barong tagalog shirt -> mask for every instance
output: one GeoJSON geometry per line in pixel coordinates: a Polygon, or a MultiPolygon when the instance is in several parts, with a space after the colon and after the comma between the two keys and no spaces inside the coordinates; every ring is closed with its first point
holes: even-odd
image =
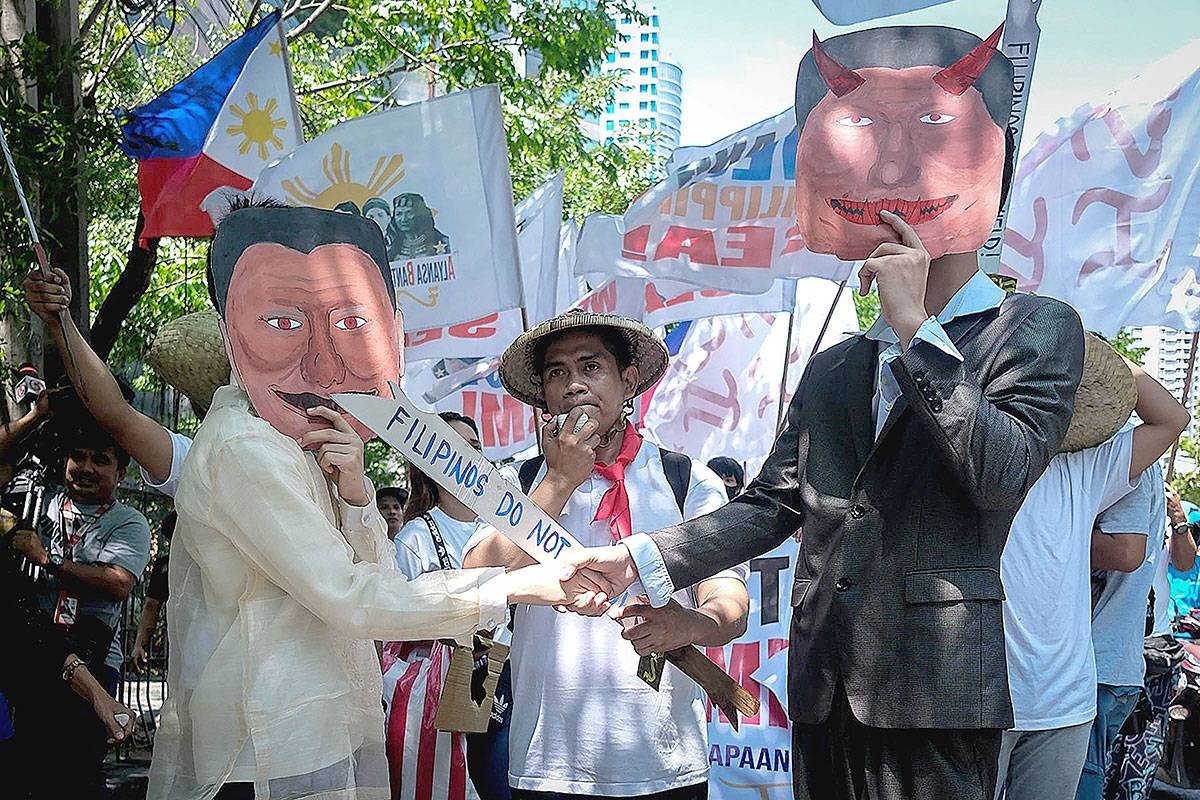
{"type": "Polygon", "coordinates": [[[169,690],[157,732],[148,795],[152,800],[208,800],[227,782],[253,782],[257,799],[365,800],[390,798],[381,703],[382,679],[373,641],[461,637],[505,622],[507,597],[496,578],[503,569],[436,571],[411,580],[395,568],[394,549],[373,501],[360,509],[341,501],[310,453],[254,415],[245,391],[232,385],[220,389],[188,455],[176,497],[179,520],[170,558],[171,601],[167,607],[170,642],[169,690]]]}

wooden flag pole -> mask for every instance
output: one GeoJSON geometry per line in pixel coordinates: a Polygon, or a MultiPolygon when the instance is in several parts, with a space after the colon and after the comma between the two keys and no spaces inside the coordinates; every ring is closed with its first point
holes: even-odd
{"type": "MultiPolygon", "coordinates": [[[[1190,392],[1193,378],[1198,346],[1200,342],[1200,332],[1194,332],[1192,336],[1188,362],[1186,370],[1184,386],[1182,394],[1181,403],[1185,408],[1189,407],[1190,392]]],[[[1166,478],[1168,482],[1173,480],[1177,455],[1179,448],[1179,439],[1177,439],[1171,449],[1166,478]]]]}
{"type": "MultiPolygon", "coordinates": [[[[783,422],[786,412],[787,381],[789,372],[792,336],[796,323],[794,305],[793,305],[784,357],[783,372],[781,383],[777,421],[777,432],[782,429],[783,422]]],[[[839,300],[848,282],[849,276],[841,281],[828,310],[820,330],[806,361],[816,354],[826,333],[839,300]]]]}

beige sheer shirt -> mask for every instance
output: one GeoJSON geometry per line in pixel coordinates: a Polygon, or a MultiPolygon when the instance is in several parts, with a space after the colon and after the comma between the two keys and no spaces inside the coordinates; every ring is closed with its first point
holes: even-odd
{"type": "Polygon", "coordinates": [[[168,570],[172,597],[167,606],[170,652],[168,693],[157,732],[148,795],[151,800],[210,800],[225,782],[253,781],[257,798],[304,798],[308,800],[384,800],[390,796],[381,704],[382,680],[373,641],[459,637],[504,623],[507,599],[495,578],[502,570],[436,571],[410,581],[395,568],[394,550],[373,502],[361,509],[342,503],[310,454],[253,414],[246,394],[234,385],[219,390],[184,465],[176,502],[179,517],[168,570]]]}

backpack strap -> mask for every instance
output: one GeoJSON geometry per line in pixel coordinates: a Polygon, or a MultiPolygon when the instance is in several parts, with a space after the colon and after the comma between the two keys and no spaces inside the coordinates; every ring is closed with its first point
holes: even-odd
{"type": "Polygon", "coordinates": [[[541,454],[530,459],[521,465],[518,473],[519,483],[523,493],[528,494],[539,471],[545,460],[541,454]]]}
{"type": "Polygon", "coordinates": [[[685,506],[690,482],[692,463],[688,456],[660,447],[660,453],[666,479],[671,488],[681,514],[686,520],[685,506]]]}
{"type": "MultiPolygon", "coordinates": [[[[660,453],[666,478],[681,514],[684,515],[687,495],[690,482],[692,462],[690,458],[685,455],[660,447],[660,453]]],[[[523,463],[518,472],[520,487],[525,494],[529,492],[538,473],[544,462],[544,457],[539,455],[523,463]]]]}

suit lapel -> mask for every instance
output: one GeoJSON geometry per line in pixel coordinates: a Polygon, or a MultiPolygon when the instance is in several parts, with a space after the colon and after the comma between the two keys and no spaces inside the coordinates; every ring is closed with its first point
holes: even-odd
{"type": "Polygon", "coordinates": [[[874,427],[872,409],[872,402],[877,364],[877,343],[861,335],[858,340],[849,350],[840,368],[843,372],[842,385],[846,387],[846,410],[859,465],[865,461],[874,441],[874,427]]]}

